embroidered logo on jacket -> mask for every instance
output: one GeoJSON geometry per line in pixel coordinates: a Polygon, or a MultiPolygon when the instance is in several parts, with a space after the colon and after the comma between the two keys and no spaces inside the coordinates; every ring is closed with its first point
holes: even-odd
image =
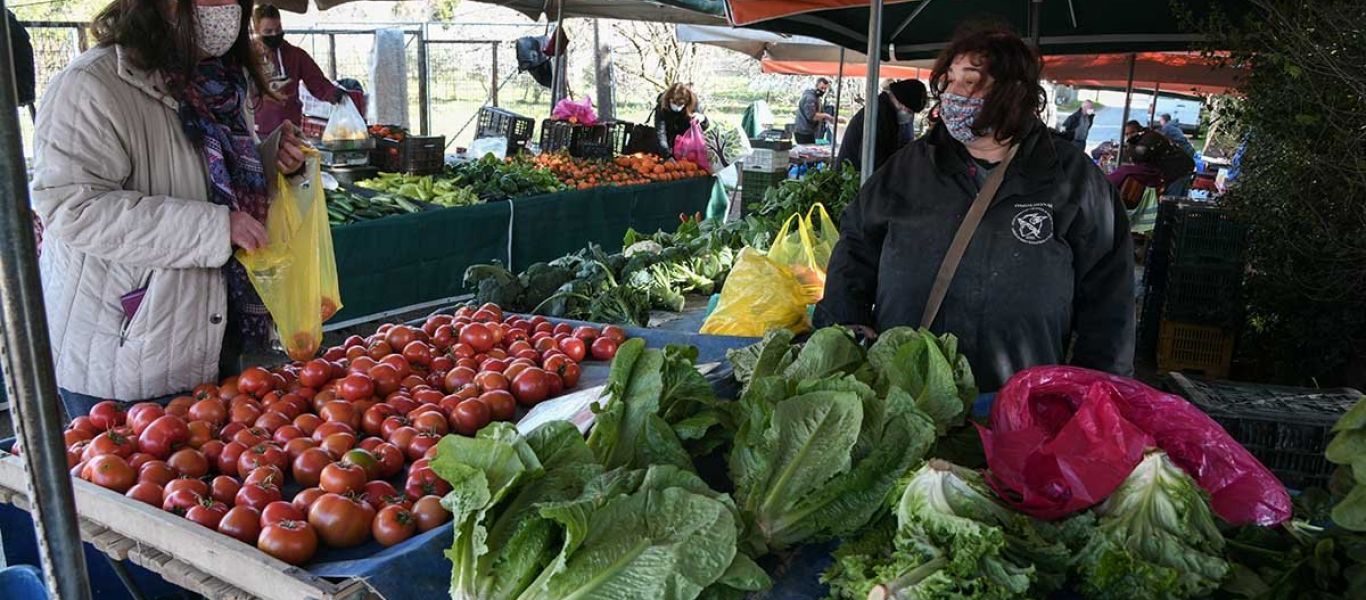
{"type": "Polygon", "coordinates": [[[1053,237],[1053,216],[1049,206],[1045,204],[1025,207],[1013,217],[1011,226],[1013,235],[1021,242],[1034,245],[1045,243],[1053,237]]]}

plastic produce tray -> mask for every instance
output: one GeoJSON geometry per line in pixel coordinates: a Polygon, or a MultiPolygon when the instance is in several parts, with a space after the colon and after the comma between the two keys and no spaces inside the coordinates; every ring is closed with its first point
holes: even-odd
{"type": "Polygon", "coordinates": [[[1270,469],[1289,487],[1297,489],[1326,486],[1335,468],[1322,454],[1331,438],[1331,429],[1338,419],[1360,399],[1362,393],[1352,388],[1316,389],[1209,380],[1172,373],[1167,377],[1168,389],[1187,399],[1214,419],[1270,469]]]}
{"type": "Polygon", "coordinates": [[[507,155],[512,155],[524,151],[531,138],[535,124],[534,120],[500,108],[492,107],[482,107],[478,115],[478,122],[475,138],[479,139],[491,137],[506,137],[508,141],[507,155]]]}
{"type": "Polygon", "coordinates": [[[378,140],[376,149],[372,151],[372,163],[384,171],[420,175],[438,174],[444,167],[445,136],[408,136],[402,141],[383,139],[378,140]]]}
{"type": "Polygon", "coordinates": [[[1220,327],[1173,321],[1165,318],[1161,321],[1157,359],[1158,372],[1187,371],[1214,378],[1226,377],[1230,369],[1235,342],[1235,336],[1233,332],[1220,327]]]}
{"type": "Polygon", "coordinates": [[[741,200],[746,213],[763,201],[764,196],[768,190],[779,186],[787,177],[788,172],[785,168],[767,172],[743,170],[741,180],[741,200]]]}

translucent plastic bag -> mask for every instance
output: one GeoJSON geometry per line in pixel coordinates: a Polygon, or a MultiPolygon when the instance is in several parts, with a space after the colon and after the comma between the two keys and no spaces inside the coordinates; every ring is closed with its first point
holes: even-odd
{"type": "Polygon", "coordinates": [[[576,101],[570,98],[565,98],[558,102],[552,113],[553,119],[584,125],[595,125],[598,121],[598,116],[592,104],[591,98],[586,97],[581,101],[576,101]]]}
{"type": "Polygon", "coordinates": [[[839,234],[838,230],[822,204],[818,203],[811,207],[805,215],[791,215],[776,237],[768,255],[773,260],[788,267],[802,285],[810,304],[818,303],[823,298],[828,263],[839,234]],[[795,231],[792,226],[796,222],[795,231]]]}
{"type": "Polygon", "coordinates": [[[758,337],[775,328],[786,328],[796,333],[802,333],[811,329],[807,314],[808,294],[788,267],[747,246],[742,249],[726,281],[715,310],[707,319],[700,330],[702,334],[758,337]]]}
{"type": "Polygon", "coordinates": [[[704,169],[711,170],[711,165],[708,155],[707,143],[700,125],[695,119],[691,124],[689,130],[677,137],[672,152],[673,158],[677,160],[690,160],[704,169]]]}
{"type": "Polygon", "coordinates": [[[322,340],[321,324],[342,307],[325,201],[316,152],[308,151],[309,178],[299,186],[292,186],[282,174],[278,180],[278,193],[271,206],[266,225],[269,243],[264,247],[251,252],[239,250],[236,254],[275,322],[287,354],[294,360],[306,360],[314,356],[322,340]]]}
{"type": "Polygon", "coordinates": [[[1291,518],[1291,503],[1286,489],[1275,476],[1213,420],[1180,397],[1160,392],[1131,379],[1076,367],[1054,366],[1027,369],[1013,376],[999,392],[990,413],[990,429],[979,428],[990,471],[989,481],[1002,497],[1022,511],[1040,518],[1057,518],[1081,510],[1109,496],[1141,460],[1146,447],[1159,447],[1209,494],[1213,511],[1230,524],[1274,525],[1291,518]]]}
{"type": "Polygon", "coordinates": [[[326,125],[321,138],[323,142],[352,141],[365,140],[369,135],[365,122],[349,96],[343,96],[342,100],[336,104],[326,125]]]}

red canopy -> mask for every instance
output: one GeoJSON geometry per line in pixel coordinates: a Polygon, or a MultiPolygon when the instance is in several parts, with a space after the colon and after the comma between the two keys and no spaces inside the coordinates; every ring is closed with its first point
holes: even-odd
{"type": "MultiPolygon", "coordinates": [[[[799,75],[826,76],[834,77],[839,75],[839,63],[822,61],[780,60],[764,59],[761,64],[763,73],[799,75]]],[[[883,64],[879,69],[880,78],[905,79],[929,79],[930,69],[907,66],[883,64]]],[[[843,73],[844,77],[866,77],[867,73],[866,63],[845,62],[843,73]]]]}

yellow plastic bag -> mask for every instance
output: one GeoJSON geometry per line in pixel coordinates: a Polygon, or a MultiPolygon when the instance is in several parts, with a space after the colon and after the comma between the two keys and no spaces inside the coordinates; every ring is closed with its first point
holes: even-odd
{"type": "Polygon", "coordinates": [[[793,215],[785,222],[768,254],[769,258],[788,267],[801,284],[810,305],[822,300],[829,260],[839,234],[836,227],[822,204],[818,203],[811,207],[806,215],[793,215]],[[795,221],[795,232],[792,227],[795,221]]]}
{"type": "Polygon", "coordinates": [[[278,180],[278,193],[271,206],[266,223],[268,245],[253,252],[237,251],[236,256],[244,266],[252,283],[274,320],[287,353],[293,360],[307,360],[316,354],[322,339],[321,323],[341,309],[335,260],[316,151],[308,151],[309,177],[299,186],[291,186],[282,174],[278,180]]]}
{"type": "Polygon", "coordinates": [[[707,319],[700,330],[702,334],[758,337],[775,328],[786,328],[800,334],[810,329],[807,311],[809,294],[787,266],[747,246],[742,249],[724,285],[716,309],[707,319]]]}

